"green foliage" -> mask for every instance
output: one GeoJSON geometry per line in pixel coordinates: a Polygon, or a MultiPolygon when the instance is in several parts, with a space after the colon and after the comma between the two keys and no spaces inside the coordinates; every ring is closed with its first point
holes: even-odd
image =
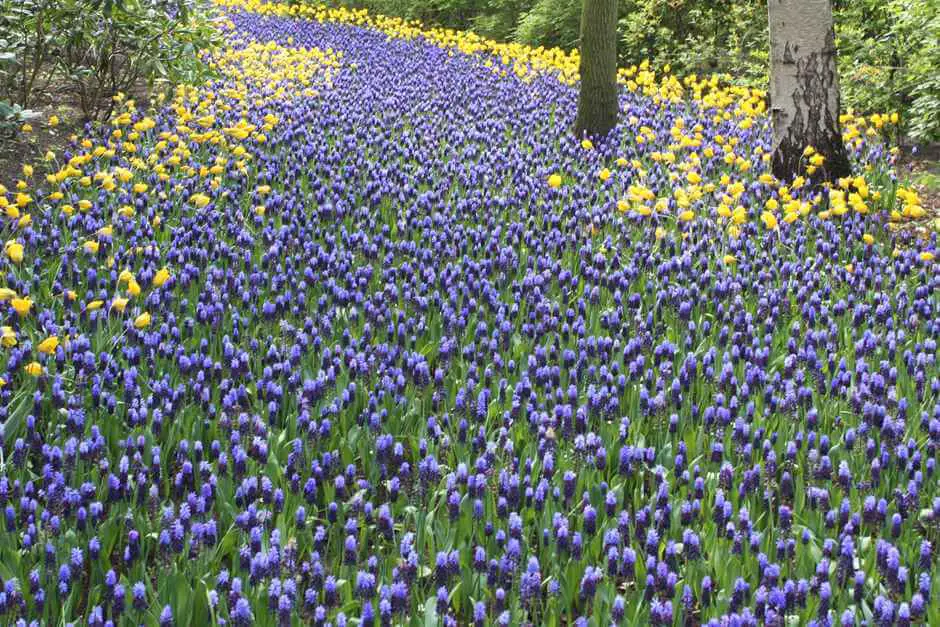
{"type": "MultiPolygon", "coordinates": [[[[916,142],[940,141],[940,0],[834,0],[844,106],[863,112],[899,112],[904,133],[916,142]]],[[[619,53],[622,66],[649,60],[656,68],[669,64],[677,74],[729,74],[735,83],[765,88],[769,65],[766,0],[620,0],[619,53]]],[[[578,45],[581,0],[332,0],[337,3],[401,17],[422,19],[427,24],[468,29],[497,40],[512,40],[531,45],[571,49],[578,45]]]]}
{"type": "Polygon", "coordinates": [[[926,142],[940,140],[940,0],[892,0],[882,3],[866,2],[846,2],[836,15],[844,102],[861,110],[899,111],[906,131],[915,141],[926,142]]]}
{"type": "Polygon", "coordinates": [[[0,97],[25,108],[51,87],[74,98],[86,119],[99,119],[110,114],[114,95],[141,87],[154,88],[157,82],[199,81],[207,71],[200,59],[200,51],[213,46],[216,35],[199,0],[0,0],[0,53],[10,60],[0,72],[0,97]]]}
{"type": "MultiPolygon", "coordinates": [[[[0,99],[0,138],[5,138],[13,135],[21,123],[35,116],[34,112],[24,108],[19,104],[8,100],[0,99]]],[[[0,51],[0,84],[14,83],[19,76],[19,70],[16,54],[7,50],[0,51]]]]}
{"type": "Polygon", "coordinates": [[[19,105],[5,100],[0,100],[0,138],[8,138],[15,134],[18,127],[23,123],[37,116],[36,112],[23,108],[19,105]]]}
{"type": "Polygon", "coordinates": [[[515,33],[516,40],[522,43],[536,46],[559,47],[567,50],[578,47],[581,3],[568,0],[538,0],[530,10],[521,14],[515,33]]]}
{"type": "Polygon", "coordinates": [[[761,0],[732,1],[726,0],[704,3],[687,0],[632,0],[625,5],[620,25],[621,39],[621,55],[625,62],[634,63],[647,59],[656,66],[670,65],[677,73],[688,74],[730,73],[739,82],[747,84],[761,84],[766,81],[766,69],[768,65],[766,6],[761,0]]]}
{"type": "Polygon", "coordinates": [[[61,0],[58,25],[61,29],[57,40],[60,50],[59,68],[71,91],[78,97],[82,111],[89,118],[105,117],[110,114],[113,101],[109,96],[132,90],[142,81],[152,88],[156,81],[177,82],[198,80],[204,68],[199,61],[199,51],[212,44],[212,28],[181,2],[174,11],[156,2],[144,0],[124,0],[120,4],[98,3],[99,10],[88,11],[88,0],[61,0]]]}
{"type": "Polygon", "coordinates": [[[31,105],[36,90],[48,84],[50,74],[45,70],[53,54],[53,37],[50,31],[50,24],[54,22],[56,0],[0,0],[0,53],[6,58],[0,73],[0,96],[24,107],[31,105]]]}

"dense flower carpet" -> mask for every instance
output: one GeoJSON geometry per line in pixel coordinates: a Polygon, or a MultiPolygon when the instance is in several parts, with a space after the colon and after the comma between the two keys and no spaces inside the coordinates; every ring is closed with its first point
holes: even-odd
{"type": "MultiPolygon", "coordinates": [[[[568,132],[576,105],[577,55],[488,42],[475,36],[344,10],[217,0],[228,48],[209,56],[218,77],[206,85],[182,86],[152,111],[121,97],[116,116],[0,190],[4,237],[2,261],[0,623],[23,625],[570,625],[940,625],[940,494],[936,467],[940,442],[937,240],[914,238],[904,225],[925,215],[917,196],[894,179],[894,151],[881,139],[897,118],[846,114],[842,121],[857,176],[820,189],[802,178],[784,185],[768,174],[770,135],[763,93],[731,86],[727,77],[679,77],[643,65],[621,70],[621,126],[605,141],[580,140],[568,132]]],[[[807,177],[826,163],[807,146],[807,177]]]]}

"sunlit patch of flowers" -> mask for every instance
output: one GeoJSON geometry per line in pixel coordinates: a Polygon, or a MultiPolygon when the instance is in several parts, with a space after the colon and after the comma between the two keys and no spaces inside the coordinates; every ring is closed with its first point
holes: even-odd
{"type": "Polygon", "coordinates": [[[764,94],[731,86],[726,77],[678,77],[645,64],[621,70],[621,125],[610,139],[570,137],[576,102],[577,54],[505,44],[347,9],[219,0],[228,47],[206,55],[218,77],[206,84],[181,86],[151,111],[118,94],[115,116],[1,188],[0,507],[0,615],[4,624],[474,624],[910,625],[940,623],[940,498],[936,470],[940,431],[937,236],[918,240],[904,225],[927,214],[917,193],[898,184],[881,132],[897,118],[846,114],[841,122],[857,174],[824,187],[811,182],[826,160],[807,146],[804,177],[781,183],[768,172],[770,141],[764,94]]]}

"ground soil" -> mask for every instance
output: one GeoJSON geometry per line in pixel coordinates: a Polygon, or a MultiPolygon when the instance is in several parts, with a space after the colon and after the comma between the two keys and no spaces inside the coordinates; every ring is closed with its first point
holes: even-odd
{"type": "Polygon", "coordinates": [[[22,178],[22,165],[27,164],[34,165],[36,172],[35,176],[41,175],[44,156],[50,150],[58,155],[69,143],[70,137],[74,134],[81,135],[83,125],[80,112],[68,106],[42,108],[40,116],[29,121],[32,131],[28,133],[18,132],[12,137],[0,137],[0,183],[13,190],[17,180],[22,178]],[[59,124],[54,127],[49,124],[49,118],[55,114],[59,119],[59,124]]]}

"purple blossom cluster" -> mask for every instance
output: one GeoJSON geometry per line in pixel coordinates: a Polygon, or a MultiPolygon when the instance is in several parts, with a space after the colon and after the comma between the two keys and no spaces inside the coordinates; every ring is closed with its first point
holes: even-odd
{"type": "MultiPolygon", "coordinates": [[[[49,181],[27,226],[8,235],[25,244],[27,262],[2,261],[5,286],[35,303],[26,318],[5,300],[4,317],[19,341],[3,349],[0,571],[2,624],[313,625],[471,624],[904,625],[940,623],[940,494],[936,471],[940,433],[940,282],[932,255],[938,243],[886,228],[888,211],[851,212],[830,220],[813,213],[770,229],[758,219],[780,189],[760,181],[771,139],[765,117],[745,125],[707,100],[661,98],[624,88],[621,128],[588,146],[568,134],[578,93],[548,70],[521,77],[494,70],[499,60],[361,26],[231,11],[230,55],[250,50],[272,75],[222,76],[198,93],[181,92],[138,131],[137,148],[76,163],[86,176],[123,166],[147,188],[104,191],[70,179],[49,181]],[[681,169],[667,157],[675,128],[698,129],[701,179],[741,184],[735,201],[748,216],[732,235],[719,219],[678,220],[681,169]],[[311,92],[276,56],[249,45],[338,51],[339,66],[311,92]],[[630,185],[640,181],[665,203],[666,211],[649,216],[617,210],[630,185]],[[197,120],[220,124],[237,141],[200,141],[197,120]],[[749,148],[743,170],[723,160],[728,139],[749,148]],[[116,298],[132,281],[145,289],[117,309],[116,298]],[[88,209],[63,214],[51,199],[66,202],[88,209]],[[81,242],[109,227],[92,250],[81,242]]],[[[881,173],[885,191],[895,186],[884,144],[870,139],[852,146],[855,166],[881,173]]],[[[75,140],[64,160],[124,142],[111,128],[87,128],[89,147],[75,140]]],[[[792,195],[813,206],[825,202],[819,190],[793,188],[792,195]]],[[[702,216],[718,202],[707,194],[690,202],[702,216]]]]}

